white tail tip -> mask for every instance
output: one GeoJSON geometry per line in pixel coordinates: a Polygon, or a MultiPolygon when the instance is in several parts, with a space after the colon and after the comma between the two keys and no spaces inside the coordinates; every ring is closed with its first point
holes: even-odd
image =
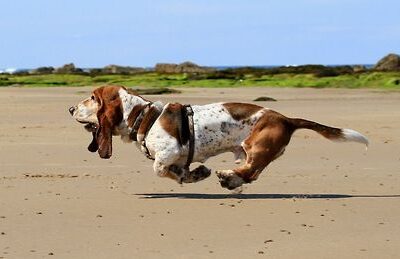
{"type": "Polygon", "coordinates": [[[354,130],[350,129],[342,129],[342,136],[343,136],[341,140],[344,141],[351,141],[360,143],[366,145],[366,149],[368,149],[369,142],[367,138],[365,136],[358,132],[354,130]]]}

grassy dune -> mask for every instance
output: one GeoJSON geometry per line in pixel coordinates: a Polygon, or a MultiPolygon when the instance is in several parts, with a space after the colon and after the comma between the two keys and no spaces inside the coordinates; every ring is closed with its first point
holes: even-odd
{"type": "Polygon", "coordinates": [[[233,78],[221,78],[211,79],[206,76],[195,77],[187,74],[170,74],[145,73],[133,75],[100,75],[94,76],[83,74],[57,74],[35,75],[16,75],[0,74],[0,86],[46,87],[47,86],[82,86],[112,84],[119,84],[131,87],[243,87],[247,86],[268,87],[303,87],[324,88],[328,87],[335,88],[371,88],[394,89],[400,89],[400,72],[366,72],[358,74],[350,74],[327,77],[318,77],[313,74],[291,74],[287,73],[271,75],[265,75],[243,74],[233,78]]]}

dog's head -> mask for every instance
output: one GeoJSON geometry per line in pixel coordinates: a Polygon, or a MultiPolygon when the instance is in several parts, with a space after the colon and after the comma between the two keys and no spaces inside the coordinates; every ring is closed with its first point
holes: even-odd
{"type": "Polygon", "coordinates": [[[95,89],[91,96],[85,99],[75,106],[70,107],[69,110],[70,114],[79,122],[85,125],[85,129],[92,132],[93,139],[92,140],[88,147],[89,151],[94,152],[98,151],[101,158],[110,158],[112,154],[112,135],[115,128],[122,121],[123,115],[121,99],[119,93],[119,91],[124,88],[120,86],[105,86],[95,89]]]}

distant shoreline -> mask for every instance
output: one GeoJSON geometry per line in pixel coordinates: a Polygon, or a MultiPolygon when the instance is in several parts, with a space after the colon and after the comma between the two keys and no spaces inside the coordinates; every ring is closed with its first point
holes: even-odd
{"type": "MultiPolygon", "coordinates": [[[[286,65],[237,65],[227,66],[223,65],[217,66],[205,66],[216,70],[234,69],[250,67],[250,68],[263,69],[269,69],[283,67],[289,67],[291,66],[295,67],[299,66],[310,65],[310,64],[300,64],[302,65],[294,64],[290,64],[286,65]]],[[[6,68],[0,68],[0,74],[7,73],[13,74],[14,73],[25,72],[29,72],[28,73],[33,71],[38,68],[19,68],[10,67],[6,68]]],[[[322,65],[328,67],[354,66],[364,66],[365,68],[370,69],[374,67],[374,64],[330,64],[326,65],[322,64],[311,64],[313,65],[322,65]]],[[[83,67],[81,68],[84,72],[88,72],[91,70],[96,69],[100,69],[100,67],[83,67]]],[[[151,67],[142,67],[143,69],[148,70],[150,71],[155,69],[155,65],[151,67]]]]}
{"type": "Polygon", "coordinates": [[[367,88],[400,89],[400,56],[396,54],[388,54],[375,65],[370,64],[346,65],[301,65],[273,66],[269,65],[261,66],[217,66],[211,67],[199,65],[189,61],[181,63],[158,63],[153,67],[134,67],[111,64],[101,68],[81,68],[72,63],[68,63],[60,67],[41,67],[34,69],[6,69],[4,73],[0,74],[0,86],[6,87],[11,86],[39,87],[56,86],[95,86],[107,84],[118,84],[130,87],[242,87],[258,86],[263,87],[294,87],[333,88],[367,88]]]}

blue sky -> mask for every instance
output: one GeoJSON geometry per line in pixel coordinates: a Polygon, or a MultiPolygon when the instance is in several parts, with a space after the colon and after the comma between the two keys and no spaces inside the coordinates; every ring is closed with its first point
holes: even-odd
{"type": "Polygon", "coordinates": [[[31,68],[41,66],[60,66],[71,61],[80,67],[100,67],[110,64],[116,64],[136,66],[152,66],[158,62],[182,62],[188,60],[204,65],[274,65],[297,64],[349,64],[374,63],[384,55],[391,52],[400,53],[400,0],[216,0],[79,0],[14,0],[2,2],[0,12],[0,68],[17,67],[31,68]]]}

